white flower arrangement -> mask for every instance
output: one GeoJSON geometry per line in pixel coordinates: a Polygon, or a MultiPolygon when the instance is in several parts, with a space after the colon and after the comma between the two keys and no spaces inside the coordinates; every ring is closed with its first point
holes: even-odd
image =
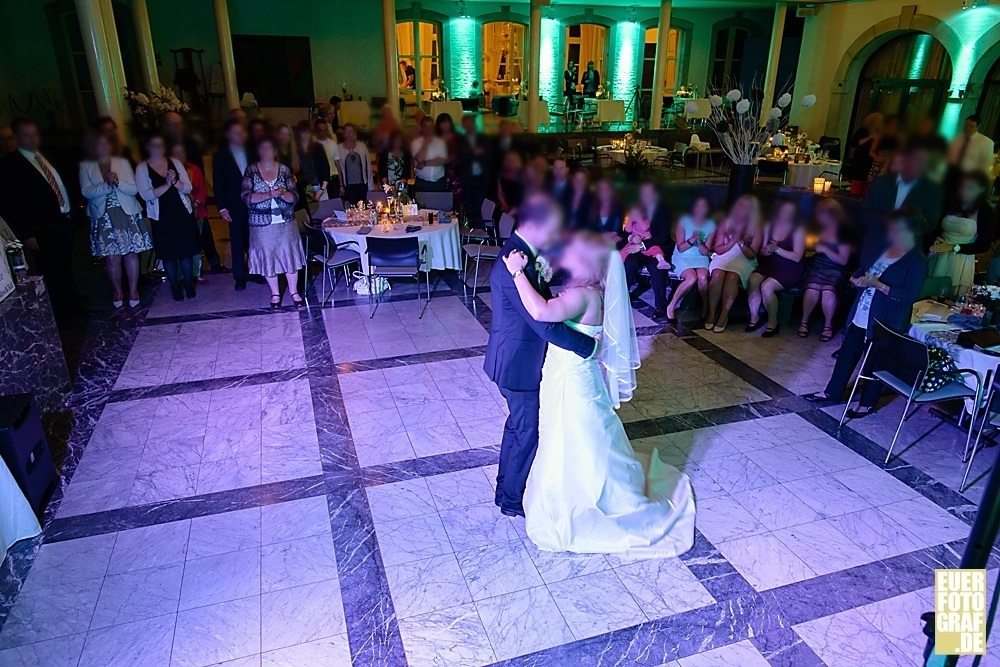
{"type": "Polygon", "coordinates": [[[190,109],[189,105],[180,101],[173,89],[161,85],[158,91],[148,94],[125,89],[124,96],[129,105],[134,116],[152,120],[168,112],[187,113],[190,109]]]}
{"type": "Polygon", "coordinates": [[[685,111],[689,114],[694,114],[699,111],[699,107],[697,103],[693,101],[690,101],[685,104],[685,111]]]}
{"type": "MultiPolygon", "coordinates": [[[[778,97],[776,106],[763,110],[761,102],[751,97],[745,97],[740,89],[735,88],[725,93],[725,99],[715,95],[710,100],[712,105],[709,125],[719,139],[721,149],[736,165],[754,165],[771,145],[781,145],[786,142],[779,130],[788,123],[788,112],[792,99],[791,93],[785,92],[778,97]]],[[[812,107],[816,102],[816,95],[802,96],[801,103],[804,108],[812,107]]]]}

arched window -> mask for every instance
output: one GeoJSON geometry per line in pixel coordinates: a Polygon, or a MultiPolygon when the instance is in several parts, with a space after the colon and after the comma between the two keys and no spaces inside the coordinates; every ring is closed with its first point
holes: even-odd
{"type": "MultiPolygon", "coordinates": [[[[686,48],[687,35],[684,29],[672,25],[668,33],[667,50],[664,61],[664,94],[671,95],[681,85],[686,74],[687,65],[686,58],[686,48]]],[[[656,46],[658,38],[658,27],[649,27],[645,31],[643,58],[640,84],[644,96],[648,97],[653,89],[656,54],[656,46]]]]}
{"type": "Polygon", "coordinates": [[[568,26],[566,30],[566,66],[570,60],[577,65],[578,79],[586,69],[588,61],[593,61],[602,81],[607,82],[608,74],[606,67],[606,57],[608,30],[605,26],[591,23],[582,23],[568,26]]]}
{"type": "Polygon", "coordinates": [[[509,95],[514,94],[523,78],[524,66],[523,60],[526,49],[526,26],[520,23],[508,21],[495,21],[482,24],[482,44],[483,58],[482,67],[484,88],[489,89],[493,94],[509,95]]]}
{"type": "Polygon", "coordinates": [[[1000,141],[1000,59],[998,59],[987,76],[984,85],[977,113],[981,116],[980,132],[992,138],[996,141],[1000,141]]]}
{"type": "Polygon", "coordinates": [[[409,20],[396,23],[397,52],[400,63],[399,81],[401,89],[415,90],[418,98],[423,99],[425,91],[429,92],[435,89],[437,79],[443,76],[442,63],[441,25],[435,22],[409,20]]]}
{"type": "Polygon", "coordinates": [[[717,30],[714,37],[714,47],[710,81],[715,88],[725,88],[732,82],[740,82],[742,78],[742,71],[747,41],[752,34],[747,27],[731,25],[717,30]]]}
{"type": "Polygon", "coordinates": [[[862,69],[857,86],[851,131],[852,135],[870,113],[878,112],[884,115],[898,115],[905,126],[924,116],[940,118],[946,101],[946,95],[952,76],[952,62],[944,46],[928,33],[910,32],[892,38],[872,53],[862,69]]]}

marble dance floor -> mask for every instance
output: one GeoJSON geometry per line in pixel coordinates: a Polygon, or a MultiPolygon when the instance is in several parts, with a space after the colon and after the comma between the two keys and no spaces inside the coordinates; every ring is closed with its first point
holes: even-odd
{"type": "Polygon", "coordinates": [[[268,667],[283,665],[385,666],[580,665],[835,667],[920,665],[923,642],[918,617],[929,608],[933,568],[957,565],[993,450],[979,458],[976,486],[959,494],[961,434],[922,412],[907,423],[897,460],[881,463],[899,404],[837,433],[837,408],[818,410],[798,396],[822,386],[836,343],[668,329],[637,315],[644,357],[638,396],[620,412],[639,454],[653,450],[691,476],[699,501],[695,549],[677,559],[647,561],[538,552],[525,537],[523,521],[502,517],[490,501],[505,404],[480,369],[490,312],[484,300],[466,302],[453,276],[440,281],[425,317],[418,321],[412,289],[400,284],[372,320],[340,284],[335,308],[268,311],[266,287],[234,293],[227,277],[213,276],[195,300],[177,304],[160,294],[138,312],[114,318],[87,359],[71,400],[78,417],[62,482],[43,539],[17,545],[0,572],[0,665],[109,665],[268,667]]]}

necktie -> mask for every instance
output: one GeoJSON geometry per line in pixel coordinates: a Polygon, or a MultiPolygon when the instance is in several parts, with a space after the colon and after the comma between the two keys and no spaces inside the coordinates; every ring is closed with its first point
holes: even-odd
{"type": "Polygon", "coordinates": [[[42,159],[40,155],[36,153],[35,159],[39,165],[50,187],[53,191],[57,198],[60,210],[64,208],[66,203],[62,190],[57,181],[55,176],[42,159]]]}

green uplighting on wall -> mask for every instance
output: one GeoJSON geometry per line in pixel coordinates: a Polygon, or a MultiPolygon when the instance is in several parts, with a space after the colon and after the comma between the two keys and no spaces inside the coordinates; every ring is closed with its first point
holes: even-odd
{"type": "Polygon", "coordinates": [[[551,18],[543,18],[541,23],[540,48],[540,75],[538,89],[543,99],[549,102],[559,102],[559,87],[563,66],[559,63],[561,28],[559,21],[551,18]]]}
{"type": "Polygon", "coordinates": [[[933,37],[928,34],[922,34],[915,37],[915,49],[908,73],[908,78],[912,80],[923,78],[923,73],[926,67],[929,53],[933,45],[933,37]]]}
{"type": "MultiPolygon", "coordinates": [[[[614,69],[613,98],[627,101],[631,99],[637,80],[637,68],[639,57],[638,51],[641,31],[639,24],[632,21],[618,22],[616,29],[616,42],[617,46],[614,59],[615,65],[614,69]]],[[[631,104],[626,111],[626,117],[629,121],[633,120],[634,109],[631,104]]]]}
{"type": "Polygon", "coordinates": [[[449,66],[447,76],[447,84],[451,93],[452,97],[466,97],[469,93],[473,82],[477,80],[479,55],[476,47],[477,25],[476,20],[468,17],[459,17],[451,19],[449,28],[449,66]]]}

